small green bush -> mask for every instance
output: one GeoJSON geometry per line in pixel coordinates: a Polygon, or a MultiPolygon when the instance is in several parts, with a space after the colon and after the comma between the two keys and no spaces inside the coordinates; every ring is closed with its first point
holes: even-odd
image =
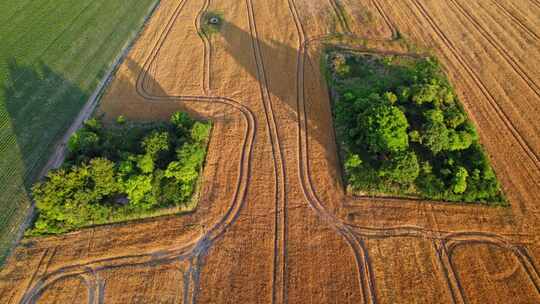
{"type": "Polygon", "coordinates": [[[120,125],[125,124],[127,120],[126,119],[123,115],[119,115],[116,119],[116,123],[120,125]]]}

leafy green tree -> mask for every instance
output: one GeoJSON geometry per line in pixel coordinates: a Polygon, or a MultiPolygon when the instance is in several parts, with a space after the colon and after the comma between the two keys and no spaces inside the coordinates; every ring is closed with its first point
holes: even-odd
{"type": "Polygon", "coordinates": [[[410,184],[414,182],[418,176],[420,171],[420,168],[416,154],[413,152],[407,152],[409,151],[399,153],[393,156],[390,160],[384,161],[379,171],[379,175],[382,177],[388,178],[391,180],[400,184],[410,184]]]}
{"type": "Polygon", "coordinates": [[[385,92],[383,95],[383,99],[389,103],[389,104],[393,105],[397,102],[398,98],[394,93],[390,92],[385,92]]]}
{"type": "Polygon", "coordinates": [[[151,154],[145,154],[137,157],[137,167],[139,168],[141,172],[145,174],[149,174],[153,172],[155,168],[155,162],[151,154]]]}
{"type": "Polygon", "coordinates": [[[171,117],[170,121],[172,125],[179,129],[191,129],[191,128],[194,123],[194,121],[187,113],[183,112],[175,112],[171,117]]]}
{"type": "Polygon", "coordinates": [[[86,130],[98,133],[102,130],[102,126],[101,122],[97,119],[96,118],[92,118],[87,120],[86,120],[83,125],[84,125],[84,129],[86,129],[86,130]]]}
{"type": "Polygon", "coordinates": [[[98,150],[99,146],[100,139],[98,135],[94,132],[82,129],[73,134],[70,138],[67,145],[70,153],[84,155],[90,155],[94,154],[94,152],[98,150]]]}
{"type": "Polygon", "coordinates": [[[440,87],[436,84],[417,84],[412,87],[412,97],[411,99],[415,104],[420,105],[432,103],[437,99],[440,87]]]}
{"type": "Polygon", "coordinates": [[[115,164],[111,161],[107,159],[103,158],[97,158],[91,160],[89,164],[90,175],[92,180],[93,190],[95,194],[95,202],[98,202],[105,198],[109,197],[119,192],[119,186],[117,182],[115,164]]]}
{"type": "Polygon", "coordinates": [[[409,126],[408,122],[403,112],[397,107],[384,103],[373,103],[359,118],[359,127],[365,139],[369,150],[374,153],[400,152],[408,148],[408,137],[407,130],[409,126]]]}
{"type": "Polygon", "coordinates": [[[120,125],[124,125],[127,121],[125,117],[126,116],[120,115],[116,118],[116,123],[120,125]]]}
{"type": "Polygon", "coordinates": [[[431,123],[435,123],[442,124],[444,121],[444,114],[442,110],[438,109],[433,109],[429,110],[426,110],[424,113],[424,117],[427,121],[431,123]]]}
{"type": "Polygon", "coordinates": [[[127,179],[123,184],[123,189],[127,196],[129,200],[130,205],[134,207],[144,209],[142,210],[147,210],[155,206],[158,202],[157,198],[153,194],[152,188],[153,184],[153,180],[151,175],[136,175],[127,179]]]}
{"type": "Polygon", "coordinates": [[[456,107],[450,107],[449,109],[445,110],[444,114],[445,116],[445,121],[448,127],[452,129],[455,129],[466,121],[466,118],[464,114],[456,107]]]}
{"type": "Polygon", "coordinates": [[[470,147],[473,142],[473,138],[472,135],[467,132],[463,131],[453,131],[449,132],[448,141],[448,145],[447,150],[449,151],[453,151],[464,150],[470,147]]]}
{"type": "Polygon", "coordinates": [[[142,142],[142,146],[146,154],[152,158],[152,159],[156,160],[161,152],[169,151],[170,147],[170,141],[168,132],[158,132],[156,131],[145,137],[142,142]]]}
{"type": "Polygon", "coordinates": [[[348,154],[346,159],[344,165],[347,171],[351,171],[352,170],[357,169],[362,165],[362,161],[358,154],[348,154]]]}
{"type": "Polygon", "coordinates": [[[199,142],[205,142],[209,139],[211,129],[211,125],[208,123],[195,122],[193,125],[191,132],[191,137],[194,141],[199,142]]]}
{"type": "Polygon", "coordinates": [[[414,142],[419,143],[421,142],[421,136],[418,130],[414,130],[408,133],[408,134],[410,142],[414,142]]]}
{"type": "Polygon", "coordinates": [[[448,138],[449,134],[448,130],[444,124],[439,122],[429,122],[423,126],[421,137],[421,143],[427,148],[435,155],[446,149],[448,146],[449,139],[448,138]]]}
{"type": "Polygon", "coordinates": [[[459,166],[456,171],[452,182],[452,189],[454,193],[459,194],[460,194],[464,193],[467,188],[467,178],[469,174],[468,173],[467,169],[461,166],[459,166]]]}

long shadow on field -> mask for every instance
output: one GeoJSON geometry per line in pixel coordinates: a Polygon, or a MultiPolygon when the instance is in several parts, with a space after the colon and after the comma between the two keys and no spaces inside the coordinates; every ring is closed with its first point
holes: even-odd
{"type": "MultiPolygon", "coordinates": [[[[154,96],[164,97],[168,95],[159,82],[152,77],[151,73],[142,73],[144,72],[142,68],[138,63],[131,59],[128,56],[125,60],[126,65],[131,73],[135,76],[135,78],[144,76],[144,80],[143,87],[144,85],[144,90],[154,96]]],[[[136,86],[136,84],[133,85],[136,86]]],[[[135,91],[135,86],[134,89],[135,91]]]]}
{"type": "Polygon", "coordinates": [[[61,137],[72,122],[88,97],[88,94],[43,63],[39,63],[32,65],[19,64],[14,58],[7,62],[4,77],[5,81],[0,83],[0,214],[0,261],[3,254],[3,246],[14,238],[19,226],[28,217],[28,210],[31,205],[30,200],[30,188],[50,156],[53,147],[57,140],[61,137]]]}
{"type": "MultiPolygon", "coordinates": [[[[241,29],[234,24],[225,21],[220,34],[224,37],[226,51],[254,78],[258,81],[263,81],[257,73],[263,73],[263,67],[255,64],[254,50],[251,41],[256,41],[259,46],[268,86],[274,110],[281,108],[283,113],[284,106],[287,114],[287,120],[297,122],[297,68],[298,50],[288,45],[276,41],[266,42],[241,29]],[[247,40],[251,43],[246,45],[247,40]]],[[[309,129],[309,138],[318,141],[325,151],[327,159],[335,159],[336,155],[335,142],[333,136],[333,125],[330,112],[329,104],[324,102],[326,98],[309,98],[315,94],[327,94],[325,79],[316,75],[320,75],[320,66],[318,58],[306,54],[305,69],[305,99],[309,129]]]]}

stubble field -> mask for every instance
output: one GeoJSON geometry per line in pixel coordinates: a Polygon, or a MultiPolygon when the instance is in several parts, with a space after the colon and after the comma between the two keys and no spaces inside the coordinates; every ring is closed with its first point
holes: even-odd
{"type": "Polygon", "coordinates": [[[538,107],[540,76],[535,68],[540,61],[540,4],[537,0],[467,2],[462,0],[422,1],[282,0],[278,1],[164,0],[118,71],[98,110],[111,120],[121,114],[133,119],[162,119],[179,109],[214,121],[199,205],[194,213],[91,228],[61,236],[23,239],[0,274],[0,298],[7,303],[413,303],[534,303],[540,301],[538,202],[540,180],[538,107]],[[440,59],[478,131],[511,206],[503,208],[379,197],[350,197],[345,194],[332,124],[331,106],[326,84],[320,68],[320,56],[324,43],[336,43],[364,51],[405,53],[409,51],[407,40],[430,50],[440,59]],[[222,12],[224,21],[220,32],[207,35],[199,30],[204,12],[222,12]]]}

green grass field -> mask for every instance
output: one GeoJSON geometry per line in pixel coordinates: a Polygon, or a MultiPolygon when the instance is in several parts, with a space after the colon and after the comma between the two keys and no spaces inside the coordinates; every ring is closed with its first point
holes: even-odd
{"type": "Polygon", "coordinates": [[[29,188],[46,162],[55,143],[67,129],[125,44],[142,26],[144,19],[157,0],[93,0],[81,1],[59,0],[0,1],[0,265],[30,209],[29,188]]]}

